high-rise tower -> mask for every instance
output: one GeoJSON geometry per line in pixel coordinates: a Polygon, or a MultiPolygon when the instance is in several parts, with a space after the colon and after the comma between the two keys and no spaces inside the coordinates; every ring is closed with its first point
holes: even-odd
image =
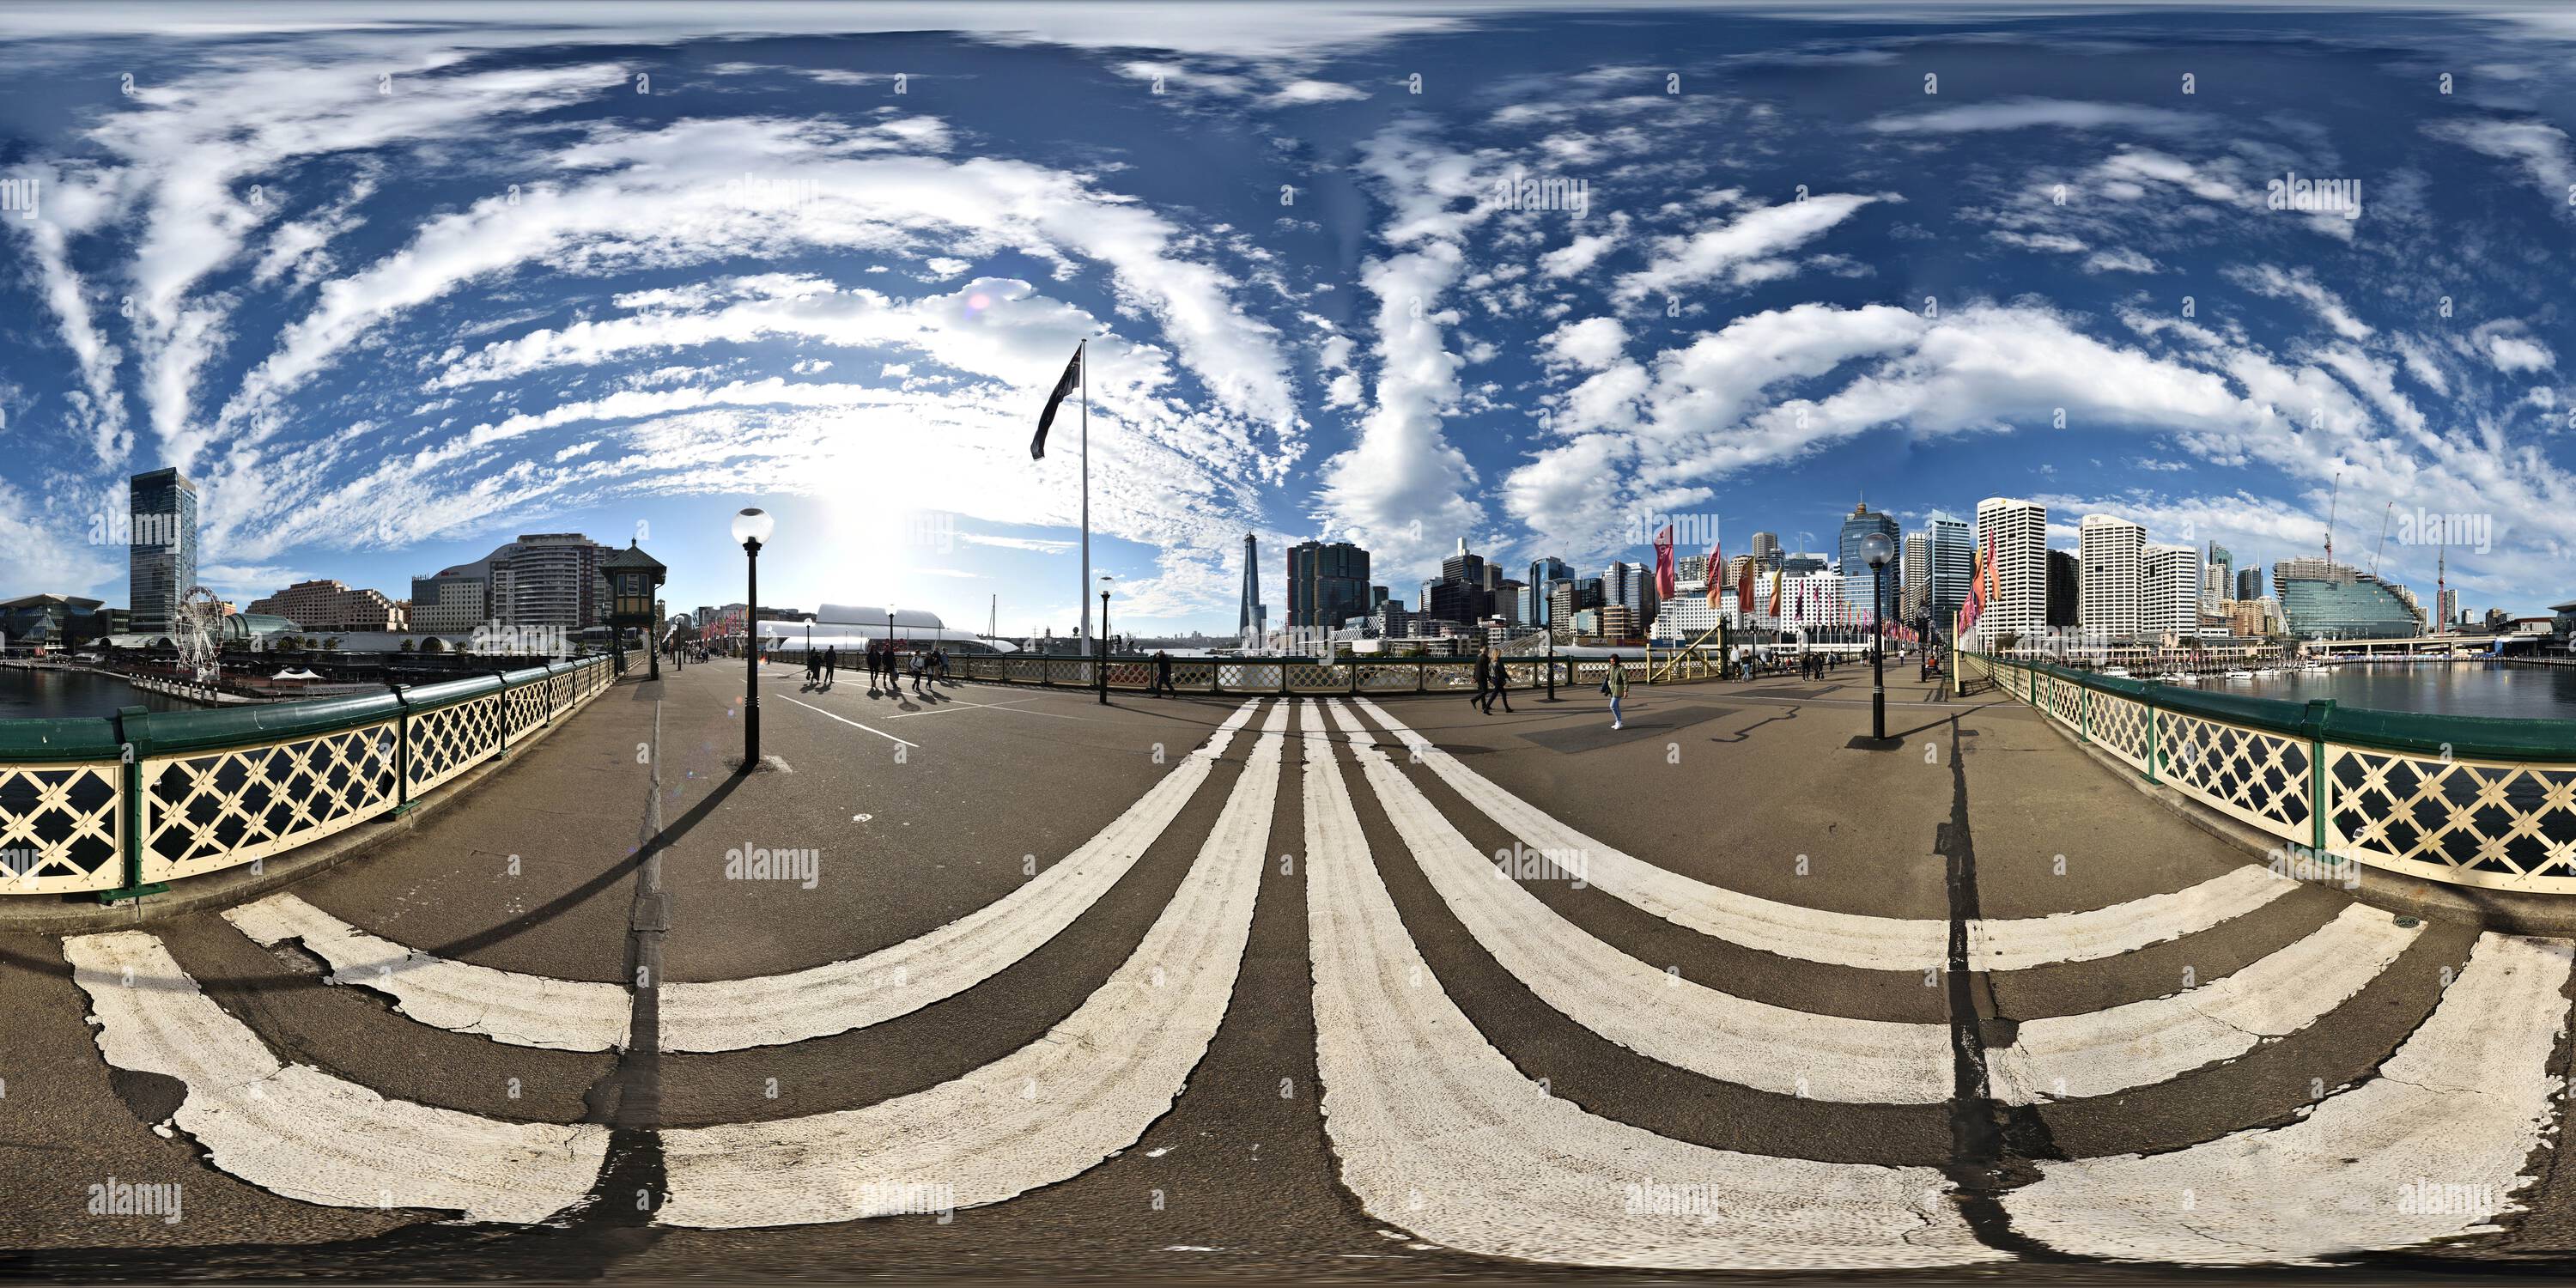
{"type": "Polygon", "coordinates": [[[1244,580],[1239,616],[1238,635],[1248,640],[1256,640],[1266,633],[1266,607],[1260,602],[1257,535],[1247,532],[1244,538],[1244,580]]]}

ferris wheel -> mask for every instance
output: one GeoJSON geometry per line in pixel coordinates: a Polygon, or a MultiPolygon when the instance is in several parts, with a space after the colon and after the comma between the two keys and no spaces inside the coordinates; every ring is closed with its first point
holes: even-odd
{"type": "Polygon", "coordinates": [[[193,673],[200,684],[213,684],[218,679],[224,610],[212,591],[200,585],[191,587],[182,597],[173,613],[170,635],[181,665],[193,673]]]}

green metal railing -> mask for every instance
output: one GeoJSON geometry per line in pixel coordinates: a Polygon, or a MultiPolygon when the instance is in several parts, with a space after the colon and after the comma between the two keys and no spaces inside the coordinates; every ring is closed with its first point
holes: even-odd
{"type": "MultiPolygon", "coordinates": [[[[1474,691],[1474,658],[1341,659],[1337,660],[1172,658],[1171,687],[1181,693],[1287,696],[1344,694],[1467,693],[1474,691]]],[[[1100,687],[1100,667],[1106,666],[1106,687],[1112,691],[1145,692],[1154,688],[1156,663],[1151,657],[1119,656],[1105,660],[1065,657],[951,657],[950,677],[983,682],[1089,690],[1100,687]]],[[[1553,666],[1557,688],[1596,686],[1606,677],[1611,658],[1503,659],[1509,690],[1544,688],[1553,666]]],[[[1633,681],[1643,682],[1646,672],[1640,660],[1623,662],[1633,681]]]]}
{"type": "Polygon", "coordinates": [[[104,901],[152,892],[176,880],[264,860],[371,818],[400,815],[420,796],[506,750],[607,689],[616,678],[613,658],[596,657],[377,693],[213,710],[153,712],[136,706],[104,719],[0,721],[0,894],[94,894],[104,901]]]}
{"type": "Polygon", "coordinates": [[[2226,694],[2095,674],[2042,662],[1965,654],[1961,674],[1984,678],[2141,774],[2243,824],[2316,852],[2434,881],[2504,890],[2576,894],[2576,721],[2449,716],[2340,707],[2331,700],[2299,702],[2226,694]]]}

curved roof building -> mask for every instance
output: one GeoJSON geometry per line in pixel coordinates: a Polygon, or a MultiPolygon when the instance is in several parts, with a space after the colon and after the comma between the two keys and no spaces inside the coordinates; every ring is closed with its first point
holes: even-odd
{"type": "Polygon", "coordinates": [[[2302,558],[2278,561],[2274,569],[2275,589],[2290,635],[2306,639],[2386,639],[2415,637],[2423,630],[2414,599],[2403,588],[2347,566],[2320,559],[2302,558]]]}

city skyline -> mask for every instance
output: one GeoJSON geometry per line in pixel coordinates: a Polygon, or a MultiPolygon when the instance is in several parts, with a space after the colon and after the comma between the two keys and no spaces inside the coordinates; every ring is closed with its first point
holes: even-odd
{"type": "Polygon", "coordinates": [[[123,550],[89,536],[134,472],[174,466],[199,481],[206,526],[200,581],[236,599],[319,577],[388,591],[525,531],[583,531],[660,550],[683,600],[726,595],[731,511],[755,503],[779,516],[770,584],[801,603],[873,597],[978,618],[996,592],[1013,630],[1074,627],[1075,453],[1025,459],[1035,406],[1077,342],[1089,340],[1095,560],[1126,615],[1161,628],[1220,627],[1234,616],[1233,543],[1348,540],[1373,551],[1380,582],[1408,585],[1461,536],[1502,562],[1641,560],[1640,517],[1711,514],[1825,551],[1852,496],[1882,497],[1904,528],[1987,495],[2024,496],[2060,515],[2115,510],[2189,545],[2216,540],[2250,559],[2322,548],[2331,512],[2345,560],[2429,585],[2435,544],[2376,538],[2386,513],[2472,516],[2487,538],[2446,562],[2462,598],[2528,612],[2567,596],[2557,523],[2575,489],[2552,265],[2499,273],[2478,246],[2563,247],[2570,215],[2546,179],[2576,163],[2533,50],[2565,32],[2500,10],[2432,29],[2395,60],[2353,33],[2397,29],[2367,16],[2267,15],[2267,30],[2308,50],[2288,71],[2216,51],[2192,90],[2138,52],[2085,42],[2085,19],[2034,12],[2003,25],[2064,58],[2012,61],[1895,7],[1880,15],[1746,23],[1680,9],[1633,28],[1530,14],[1547,39],[1507,39],[1473,12],[1365,21],[1334,11],[1316,31],[1136,58],[1078,24],[959,10],[960,32],[922,38],[918,75],[832,66],[785,32],[731,32],[721,63],[692,57],[702,27],[628,27],[590,56],[507,21],[236,48],[193,28],[131,96],[74,91],[115,71],[76,43],[26,78],[65,110],[1,115],[31,207],[0,220],[0,293],[31,355],[0,391],[17,461],[0,498],[0,592],[125,596],[123,550]],[[2371,197],[2350,213],[2278,209],[2264,194],[2280,173],[2367,175],[2371,197]],[[1581,209],[1536,209],[1499,189],[1509,176],[1591,181],[1581,209]],[[1128,131],[1106,152],[1072,122],[1128,119],[1190,128],[1128,131]],[[2422,59],[2486,70],[2437,88],[2422,59]],[[1533,77],[1558,78],[1560,98],[1521,102],[1533,77]],[[1699,50],[1689,68],[1654,69],[1677,43],[1699,50]],[[2228,131],[2191,116],[2224,100],[2228,131]]]}

